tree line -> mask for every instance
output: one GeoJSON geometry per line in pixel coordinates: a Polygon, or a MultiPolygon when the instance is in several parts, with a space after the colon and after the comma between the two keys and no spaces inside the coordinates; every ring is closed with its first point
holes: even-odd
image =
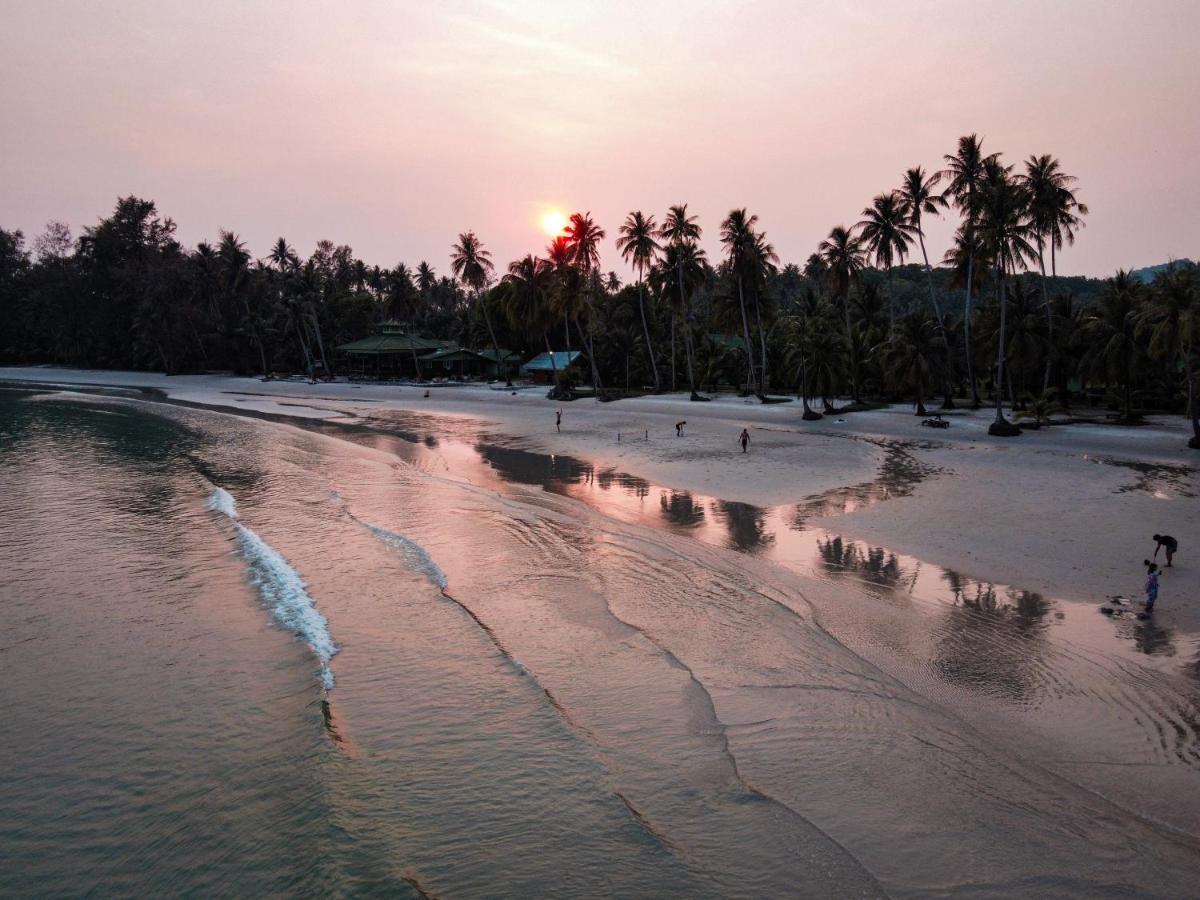
{"type": "Polygon", "coordinates": [[[923,416],[928,402],[995,406],[994,434],[1016,433],[1005,409],[1039,420],[1079,400],[1110,405],[1130,423],[1147,408],[1187,413],[1193,422],[1193,445],[1200,446],[1196,388],[1200,277],[1191,262],[1168,265],[1148,283],[1125,270],[1104,281],[1058,275],[1057,254],[1076,239],[1088,213],[1072,178],[1051,154],[1009,164],[970,134],[934,170],[914,166],[864,208],[855,224],[834,226],[803,264],[783,264],[754,214],[735,208],[719,224],[720,258],[710,259],[701,245],[702,227],[685,205],[672,206],[662,218],[633,209],[615,231],[612,247],[634,274],[630,285],[601,264],[609,236],[589,213],[577,213],[545,249],[498,267],[476,233],[465,231],[451,247],[449,274],[439,275],[431,265],[367,266],[349,247],[322,240],[305,260],[281,237],[264,259],[256,260],[232,231],[187,250],[175,238],[175,224],[146,199],[121,197],[112,215],[74,238],[66,226],[54,222],[27,249],[21,232],[0,230],[0,358],[6,360],[178,372],[211,370],[336,372],[335,346],[366,335],[383,318],[401,321],[414,333],[470,346],[539,351],[582,349],[592,384],[600,394],[687,388],[695,401],[724,384],[769,402],[780,393],[797,394],[809,419],[835,409],[834,398],[848,397],[851,405],[909,399],[923,416]],[[957,215],[954,241],[935,266],[925,239],[930,217],[957,215]]]}

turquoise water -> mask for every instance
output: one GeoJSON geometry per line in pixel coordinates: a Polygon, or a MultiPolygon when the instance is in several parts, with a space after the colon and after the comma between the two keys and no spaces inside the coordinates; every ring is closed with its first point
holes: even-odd
{"type": "Polygon", "coordinates": [[[0,739],[0,895],[260,894],[479,897],[1071,896],[1188,894],[1200,855],[1188,823],[1199,805],[1194,638],[1105,620],[1068,602],[966,578],[806,527],[806,517],[829,505],[880,502],[918,477],[898,456],[879,482],[792,509],[764,510],[671,491],[578,462],[499,446],[463,422],[382,415],[353,427],[285,424],[128,399],[0,390],[0,669],[9,719],[0,739]],[[1115,784],[1104,762],[1137,762],[1115,784]]]}

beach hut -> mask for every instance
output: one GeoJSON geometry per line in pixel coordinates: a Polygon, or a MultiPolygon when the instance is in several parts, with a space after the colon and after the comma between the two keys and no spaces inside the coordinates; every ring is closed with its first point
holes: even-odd
{"type": "Polygon", "coordinates": [[[482,354],[471,350],[459,348],[448,348],[425,354],[419,358],[426,378],[452,377],[462,380],[487,374],[491,366],[491,360],[482,354]]]}
{"type": "Polygon", "coordinates": [[[550,352],[544,352],[539,354],[524,364],[520,369],[521,374],[530,378],[537,384],[549,384],[553,381],[555,371],[563,371],[573,366],[580,366],[584,363],[581,351],[554,351],[552,363],[550,352]]]}
{"type": "Polygon", "coordinates": [[[521,354],[502,348],[497,353],[496,349],[488,348],[477,351],[479,355],[487,359],[489,364],[485,372],[490,376],[497,379],[516,376],[521,366],[521,354]]]}
{"type": "Polygon", "coordinates": [[[444,349],[441,342],[408,334],[401,322],[387,321],[376,325],[371,336],[337,346],[336,350],[346,361],[345,369],[360,377],[398,378],[425,377],[420,368],[419,357],[444,349]]]}

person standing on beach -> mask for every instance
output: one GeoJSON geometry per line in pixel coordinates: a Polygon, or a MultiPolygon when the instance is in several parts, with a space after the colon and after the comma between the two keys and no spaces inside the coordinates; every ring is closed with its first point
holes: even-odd
{"type": "Polygon", "coordinates": [[[1156,546],[1153,558],[1156,560],[1160,548],[1165,550],[1166,567],[1172,567],[1173,556],[1178,548],[1178,541],[1173,537],[1168,535],[1156,534],[1152,536],[1156,542],[1156,546]]]}
{"type": "Polygon", "coordinates": [[[743,454],[747,452],[750,437],[747,429],[744,427],[739,437],[739,441],[741,445],[743,454]]]}
{"type": "Polygon", "coordinates": [[[687,424],[686,421],[680,421],[675,424],[677,436],[682,436],[683,432],[683,427],[687,424]]]}
{"type": "Polygon", "coordinates": [[[556,430],[561,433],[562,410],[558,409],[556,412],[556,430]]]}
{"type": "Polygon", "coordinates": [[[1152,613],[1157,599],[1158,591],[1158,568],[1156,564],[1147,560],[1145,561],[1147,568],[1147,579],[1145,585],[1146,598],[1145,607],[1146,614],[1152,613]]]}

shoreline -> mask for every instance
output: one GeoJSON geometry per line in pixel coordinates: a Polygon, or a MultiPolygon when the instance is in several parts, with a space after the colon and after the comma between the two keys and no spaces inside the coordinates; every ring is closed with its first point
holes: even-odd
{"type": "Polygon", "coordinates": [[[765,405],[733,396],[692,404],[684,394],[632,398],[605,405],[591,399],[562,404],[546,400],[542,390],[496,391],[485,386],[457,386],[413,387],[262,381],[256,378],[214,375],[169,377],[152,373],[29,367],[0,368],[0,382],[160,391],[170,400],[230,411],[338,421],[391,411],[459,418],[506,446],[549,454],[566,454],[670,488],[767,508],[829,499],[808,520],[812,525],[982,579],[1069,599],[1099,601],[1112,594],[1137,594],[1143,573],[1140,561],[1153,553],[1152,533],[1172,533],[1182,544],[1176,567],[1164,573],[1156,621],[1189,631],[1200,629],[1200,613],[1190,599],[1200,594],[1200,564],[1189,563],[1190,536],[1200,530],[1200,482],[1196,472],[1200,454],[1186,449],[1187,421],[1155,420],[1136,429],[1092,424],[1052,426],[1011,439],[988,438],[991,410],[952,412],[949,430],[929,430],[905,407],[889,407],[802,423],[797,403],[765,405]],[[854,488],[878,481],[890,448],[900,447],[930,473],[904,490],[864,503],[854,488]],[[735,441],[742,426],[751,430],[751,451],[743,456],[735,441]],[[554,431],[554,410],[563,409],[563,432],[554,431]],[[617,442],[616,432],[637,432],[637,440],[617,442]],[[674,422],[687,419],[683,437],[674,435],[674,422]]]}

